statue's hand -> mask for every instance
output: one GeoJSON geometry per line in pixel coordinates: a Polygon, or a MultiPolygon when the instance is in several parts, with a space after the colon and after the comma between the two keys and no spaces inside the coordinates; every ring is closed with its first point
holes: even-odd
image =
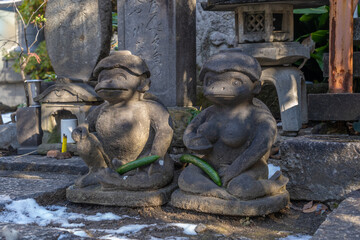
{"type": "Polygon", "coordinates": [[[119,158],[114,158],[113,160],[112,158],[112,163],[115,168],[115,170],[121,166],[125,164],[126,163],[122,160],[117,159],[119,158]]]}
{"type": "Polygon", "coordinates": [[[197,153],[206,154],[212,151],[213,146],[206,138],[201,135],[199,137],[199,135],[191,139],[190,140],[186,146],[189,149],[197,153]]]}
{"type": "Polygon", "coordinates": [[[223,187],[227,187],[228,183],[235,177],[238,175],[236,171],[233,170],[230,165],[226,165],[224,164],[219,168],[218,173],[221,178],[223,187]]]}

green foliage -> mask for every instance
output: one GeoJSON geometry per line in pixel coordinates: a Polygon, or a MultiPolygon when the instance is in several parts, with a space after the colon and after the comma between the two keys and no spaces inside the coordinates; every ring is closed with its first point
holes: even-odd
{"type": "MultiPolygon", "coordinates": [[[[53,69],[49,58],[47,53],[46,44],[44,40],[43,42],[39,43],[39,44],[33,55],[38,57],[31,57],[31,58],[25,69],[25,74],[30,76],[32,80],[33,79],[40,79],[50,81],[57,79],[53,69]]],[[[15,60],[15,62],[13,66],[14,71],[19,73],[20,71],[20,62],[19,53],[17,52],[11,52],[10,54],[5,57],[10,58],[16,59],[15,60]]],[[[27,55],[24,52],[23,55],[27,55]]]]}
{"type": "Polygon", "coordinates": [[[191,115],[188,120],[188,124],[189,123],[202,111],[202,107],[201,107],[198,109],[194,107],[191,107],[191,109],[189,111],[191,115]]]}
{"type": "MultiPolygon", "coordinates": [[[[312,59],[306,64],[304,68],[304,72],[309,72],[310,79],[314,80],[313,78],[323,79],[322,74],[324,65],[323,58],[324,53],[328,52],[329,44],[329,6],[323,6],[318,8],[298,9],[294,9],[294,16],[297,21],[295,21],[295,35],[296,41],[301,41],[310,36],[312,40],[316,43],[315,49],[311,56],[312,59]],[[314,67],[315,61],[318,65],[318,67],[314,67]],[[300,16],[296,14],[303,14],[300,16]]],[[[309,80],[308,76],[305,77],[309,80]]]]}
{"type": "MultiPolygon", "coordinates": [[[[21,14],[26,24],[27,23],[28,23],[32,15],[41,5],[44,2],[48,0],[23,0],[23,3],[18,7],[21,14]]],[[[46,3],[35,13],[38,18],[38,20],[37,18],[38,24],[41,19],[44,20],[44,17],[43,17],[45,13],[46,3]]],[[[36,19],[33,15],[33,19],[30,20],[32,20],[36,21],[36,19]]]]}

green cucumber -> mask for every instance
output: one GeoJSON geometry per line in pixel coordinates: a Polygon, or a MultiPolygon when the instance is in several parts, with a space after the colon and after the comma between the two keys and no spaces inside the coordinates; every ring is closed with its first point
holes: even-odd
{"type": "Polygon", "coordinates": [[[151,155],[153,156],[149,156],[138,159],[127,163],[121,166],[116,170],[119,174],[123,174],[127,172],[142,166],[150,164],[154,162],[160,158],[160,156],[156,155],[151,155]]]}
{"type": "Polygon", "coordinates": [[[198,167],[202,170],[209,176],[212,181],[219,186],[222,186],[221,180],[217,172],[206,162],[200,158],[197,157],[193,155],[187,154],[185,154],[180,157],[180,161],[184,163],[191,163],[198,167]]]}

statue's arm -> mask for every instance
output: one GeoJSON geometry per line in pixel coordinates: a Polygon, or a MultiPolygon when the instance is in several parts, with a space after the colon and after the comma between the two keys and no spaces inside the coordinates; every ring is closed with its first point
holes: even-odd
{"type": "Polygon", "coordinates": [[[96,132],[95,126],[96,124],[97,119],[102,107],[103,107],[105,103],[101,104],[101,105],[91,108],[86,118],[86,121],[88,125],[89,132],[96,132]]]}
{"type": "Polygon", "coordinates": [[[155,134],[151,149],[151,155],[158,155],[162,158],[164,157],[168,149],[171,144],[173,135],[172,122],[169,112],[161,105],[157,103],[151,103],[151,109],[149,113],[151,121],[151,125],[155,132],[155,134]]]}
{"type": "Polygon", "coordinates": [[[249,147],[240,155],[239,155],[231,165],[227,167],[223,175],[223,181],[225,185],[233,178],[237,176],[251,167],[263,157],[271,148],[275,140],[277,130],[276,123],[272,116],[270,116],[267,114],[262,114],[262,116],[257,120],[255,132],[254,136],[249,147]]]}
{"type": "Polygon", "coordinates": [[[207,116],[211,110],[212,107],[210,107],[204,110],[195,117],[187,127],[185,131],[183,136],[183,140],[184,144],[188,149],[201,154],[204,154],[211,150],[213,146],[212,145],[202,134],[198,132],[198,130],[199,126],[200,126],[206,122],[207,118],[207,116]]]}

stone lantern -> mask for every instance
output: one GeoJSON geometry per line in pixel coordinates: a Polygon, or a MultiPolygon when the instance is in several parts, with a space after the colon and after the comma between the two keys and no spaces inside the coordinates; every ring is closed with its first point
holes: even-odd
{"type": "Polygon", "coordinates": [[[307,122],[307,107],[305,79],[303,74],[299,68],[292,66],[296,61],[309,59],[311,51],[314,46],[311,44],[302,44],[293,41],[294,26],[293,21],[293,8],[301,8],[316,7],[328,4],[328,0],[309,0],[305,1],[295,0],[210,0],[201,4],[204,10],[213,11],[235,11],[236,44],[235,47],[242,50],[243,52],[256,58],[262,66],[262,71],[261,82],[269,82],[275,85],[279,100],[283,131],[286,134],[296,134],[301,128],[302,124],[307,122]]]}

